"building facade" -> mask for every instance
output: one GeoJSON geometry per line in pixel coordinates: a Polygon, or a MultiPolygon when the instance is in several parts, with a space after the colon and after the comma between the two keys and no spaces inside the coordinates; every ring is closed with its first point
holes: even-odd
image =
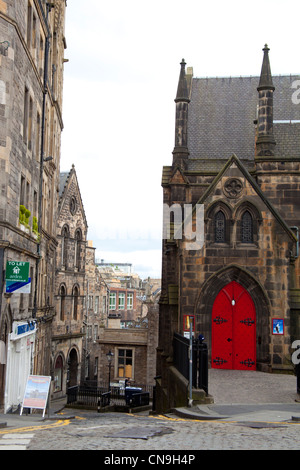
{"type": "Polygon", "coordinates": [[[55,0],[50,3],[43,0],[19,0],[15,2],[2,0],[0,4],[0,107],[1,111],[0,142],[1,185],[0,206],[0,281],[1,288],[0,305],[0,337],[2,353],[0,368],[0,409],[8,410],[17,407],[22,400],[28,374],[50,375],[51,343],[51,328],[54,311],[54,278],[56,242],[56,209],[58,201],[57,188],[59,184],[60,140],[63,127],[62,116],[62,104],[64,53],[66,46],[64,30],[66,0],[55,0]],[[3,274],[6,270],[7,262],[17,263],[21,266],[28,266],[29,290],[8,286],[3,274]]]}
{"type": "Polygon", "coordinates": [[[299,295],[300,291],[299,238],[298,228],[300,223],[300,106],[295,97],[295,87],[299,80],[299,76],[284,76],[272,77],[269,56],[269,49],[266,45],[263,50],[263,61],[260,77],[218,78],[194,78],[192,69],[182,61],[176,100],[175,143],[172,166],[164,167],[162,179],[164,207],[169,208],[166,233],[163,242],[162,267],[162,291],[160,303],[159,345],[157,362],[158,406],[169,408],[176,403],[174,379],[172,375],[173,337],[175,332],[184,335],[192,321],[195,339],[202,334],[208,346],[210,367],[218,369],[235,369],[273,371],[292,370],[291,349],[293,340],[299,338],[299,295]],[[185,212],[188,205],[193,212],[185,212]]]}
{"type": "Polygon", "coordinates": [[[55,307],[56,314],[53,320],[52,331],[52,351],[51,362],[53,370],[51,374],[54,380],[53,389],[53,398],[60,396],[65,396],[67,388],[79,384],[81,377],[81,370],[83,359],[84,323],[87,285],[86,280],[86,251],[87,223],[74,164],[71,170],[60,174],[60,195],[57,218],[57,238],[58,244],[56,252],[55,287],[55,307]]]}

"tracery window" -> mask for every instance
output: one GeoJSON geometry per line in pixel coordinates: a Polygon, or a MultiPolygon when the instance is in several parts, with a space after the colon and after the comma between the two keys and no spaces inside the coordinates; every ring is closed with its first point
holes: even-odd
{"type": "Polygon", "coordinates": [[[218,243],[225,243],[226,239],[226,222],[224,213],[220,210],[219,210],[215,216],[215,242],[218,243]]]}
{"type": "Polygon", "coordinates": [[[241,242],[244,243],[253,243],[253,220],[251,215],[249,211],[247,210],[243,213],[241,223],[241,242]]]}

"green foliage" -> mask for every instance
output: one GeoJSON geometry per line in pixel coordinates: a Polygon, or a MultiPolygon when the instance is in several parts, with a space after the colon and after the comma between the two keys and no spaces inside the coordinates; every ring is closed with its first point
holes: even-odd
{"type": "Polygon", "coordinates": [[[32,232],[36,235],[39,243],[40,239],[40,234],[38,231],[38,225],[37,218],[34,216],[32,219],[32,229],[29,224],[29,220],[31,215],[31,213],[24,205],[20,205],[19,210],[19,220],[20,224],[24,225],[27,229],[31,228],[32,232]]]}
{"type": "Polygon", "coordinates": [[[24,225],[25,225],[25,215],[26,209],[24,205],[20,205],[19,210],[19,222],[24,225]]]}

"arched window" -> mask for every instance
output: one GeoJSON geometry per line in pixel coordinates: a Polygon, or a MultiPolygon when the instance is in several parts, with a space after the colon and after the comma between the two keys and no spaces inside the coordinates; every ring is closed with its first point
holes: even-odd
{"type": "Polygon", "coordinates": [[[54,391],[60,391],[62,390],[63,376],[63,360],[61,355],[59,355],[56,360],[54,370],[54,391]]]}
{"type": "Polygon", "coordinates": [[[80,257],[81,249],[80,251],[82,238],[81,230],[79,229],[77,229],[75,235],[75,266],[79,271],[80,269],[80,257]]]}
{"type": "Polygon", "coordinates": [[[60,299],[60,320],[63,321],[64,321],[65,313],[65,305],[66,293],[66,289],[64,285],[63,284],[60,288],[60,293],[59,291],[60,299]]]}
{"type": "Polygon", "coordinates": [[[67,268],[67,263],[68,247],[69,231],[67,226],[64,226],[62,230],[62,236],[61,255],[61,262],[63,267],[67,268]]]}
{"type": "Polygon", "coordinates": [[[72,292],[73,298],[73,319],[76,320],[77,320],[78,316],[78,307],[79,293],[79,289],[77,285],[76,284],[73,288],[73,294],[72,292]]]}
{"type": "Polygon", "coordinates": [[[253,220],[251,215],[249,211],[247,210],[243,213],[241,221],[241,242],[244,243],[253,243],[253,220]]]}
{"type": "Polygon", "coordinates": [[[216,213],[215,218],[215,242],[218,243],[225,243],[226,239],[226,221],[224,213],[220,210],[216,213]]]}

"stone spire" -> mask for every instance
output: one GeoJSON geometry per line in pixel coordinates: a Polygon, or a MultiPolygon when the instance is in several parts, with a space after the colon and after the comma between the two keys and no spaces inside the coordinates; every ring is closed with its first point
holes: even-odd
{"type": "Polygon", "coordinates": [[[173,152],[173,165],[178,165],[182,168],[185,168],[185,163],[184,162],[187,158],[189,154],[187,142],[188,109],[188,106],[190,101],[187,81],[185,69],[186,64],[183,58],[182,60],[179,79],[176,98],[175,100],[176,106],[175,138],[175,146],[173,152]]]}
{"type": "Polygon", "coordinates": [[[259,157],[268,156],[274,156],[274,148],[276,144],[273,133],[273,93],[275,89],[273,84],[269,59],[269,49],[267,43],[263,50],[264,54],[259,84],[257,88],[259,96],[258,112],[257,133],[255,156],[259,157]]]}

